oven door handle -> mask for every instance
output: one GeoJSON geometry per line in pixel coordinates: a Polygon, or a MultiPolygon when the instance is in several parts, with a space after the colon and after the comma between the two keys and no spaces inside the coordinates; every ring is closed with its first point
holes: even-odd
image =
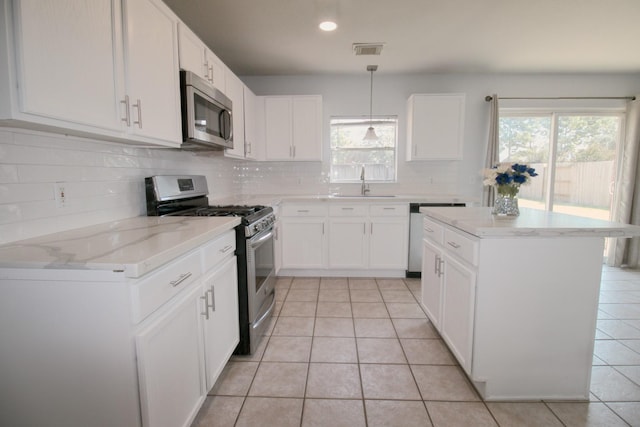
{"type": "Polygon", "coordinates": [[[261,245],[263,242],[273,237],[273,231],[272,229],[266,234],[265,234],[254,241],[249,241],[251,248],[254,249],[261,245]]]}

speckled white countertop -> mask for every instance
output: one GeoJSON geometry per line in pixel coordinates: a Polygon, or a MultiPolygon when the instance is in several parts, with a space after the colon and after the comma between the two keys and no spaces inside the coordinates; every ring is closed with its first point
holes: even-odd
{"type": "Polygon", "coordinates": [[[631,225],[581,217],[558,213],[525,208],[520,209],[520,216],[513,218],[494,217],[491,213],[491,208],[483,207],[450,208],[446,207],[424,207],[419,210],[427,216],[440,221],[476,236],[485,238],[492,237],[546,237],[550,236],[565,237],[625,237],[640,236],[640,226],[631,225]]]}
{"type": "Polygon", "coordinates": [[[126,277],[139,277],[156,268],[203,244],[239,224],[241,219],[234,217],[146,217],[142,216],[123,220],[81,228],[15,242],[0,246],[0,267],[9,268],[66,269],[123,271],[126,277]]]}

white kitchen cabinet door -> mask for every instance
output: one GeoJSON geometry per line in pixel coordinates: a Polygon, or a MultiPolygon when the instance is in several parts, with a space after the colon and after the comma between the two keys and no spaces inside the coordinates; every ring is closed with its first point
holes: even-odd
{"type": "Polygon", "coordinates": [[[258,97],[245,85],[243,90],[244,98],[244,116],[245,138],[245,158],[255,160],[264,160],[264,143],[259,130],[263,128],[261,125],[261,117],[264,115],[262,99],[258,97]]]}
{"type": "Polygon", "coordinates": [[[372,268],[383,269],[407,269],[408,259],[408,218],[387,218],[371,217],[369,247],[369,263],[372,268]]]}
{"type": "Polygon", "coordinates": [[[264,98],[265,118],[265,130],[266,160],[290,160],[293,154],[292,141],[292,104],[291,97],[273,97],[269,96],[264,98]]]}
{"type": "Polygon", "coordinates": [[[465,94],[413,94],[408,101],[408,135],[407,160],[462,160],[465,100],[465,94]]]}
{"type": "Polygon", "coordinates": [[[201,304],[207,303],[204,327],[205,341],[206,391],[211,390],[225,365],[239,342],[238,287],[236,257],[230,258],[204,279],[203,285],[204,299],[201,304]]]}
{"type": "Polygon", "coordinates": [[[442,322],[440,330],[441,335],[460,364],[467,374],[471,375],[471,362],[473,347],[476,278],[476,272],[468,268],[453,258],[445,254],[443,267],[444,271],[442,302],[442,322]]]}
{"type": "Polygon", "coordinates": [[[178,147],[182,140],[179,86],[179,65],[177,43],[177,17],[162,3],[157,0],[133,0],[123,2],[126,81],[126,90],[129,102],[130,130],[135,135],[163,141],[178,147]]]}
{"type": "Polygon", "coordinates": [[[122,80],[121,76],[120,17],[119,0],[97,0],[88,2],[83,0],[21,0],[13,2],[16,50],[18,99],[20,112],[30,115],[28,120],[38,122],[48,119],[62,120],[62,123],[49,123],[63,127],[82,125],[122,132],[123,124],[120,119],[120,97],[122,80]]]}
{"type": "Polygon", "coordinates": [[[329,218],[329,228],[328,249],[329,253],[328,262],[329,268],[365,268],[367,264],[368,233],[367,218],[358,218],[342,217],[342,218],[329,218]]]}
{"type": "Polygon", "coordinates": [[[225,65],[210,49],[206,48],[205,51],[205,64],[208,70],[208,79],[215,88],[229,96],[227,93],[227,68],[225,65]]]}
{"type": "Polygon", "coordinates": [[[440,250],[423,238],[422,272],[421,275],[421,303],[427,315],[437,330],[440,330],[441,324],[442,300],[442,288],[443,284],[442,273],[442,255],[440,250]]]}
{"type": "Polygon", "coordinates": [[[210,81],[209,74],[209,70],[206,63],[205,53],[206,47],[196,34],[191,31],[184,23],[180,22],[179,25],[179,58],[180,68],[194,73],[201,77],[210,81]]]}
{"type": "Polygon", "coordinates": [[[282,218],[282,268],[325,268],[325,232],[326,224],[324,218],[282,218]]]}
{"type": "Polygon", "coordinates": [[[292,98],[292,128],[293,160],[300,161],[322,161],[322,138],[321,134],[322,114],[322,97],[313,95],[315,96],[297,96],[292,98]]]}
{"type": "Polygon", "coordinates": [[[264,96],[265,120],[265,134],[266,160],[279,161],[287,160],[292,161],[322,161],[322,140],[321,136],[322,120],[322,97],[315,95],[307,96],[264,96]]]}
{"type": "Polygon", "coordinates": [[[244,159],[246,150],[245,135],[245,119],[244,96],[244,83],[234,74],[229,70],[226,77],[226,84],[227,90],[226,95],[232,100],[232,112],[233,148],[225,150],[224,155],[228,157],[239,158],[244,159]]]}
{"type": "Polygon", "coordinates": [[[185,292],[178,302],[162,309],[162,313],[151,319],[135,337],[138,361],[138,371],[141,401],[142,420],[144,426],[164,427],[188,426],[196,415],[206,395],[204,380],[205,375],[203,355],[203,344],[201,304],[201,286],[199,282],[185,292]]]}

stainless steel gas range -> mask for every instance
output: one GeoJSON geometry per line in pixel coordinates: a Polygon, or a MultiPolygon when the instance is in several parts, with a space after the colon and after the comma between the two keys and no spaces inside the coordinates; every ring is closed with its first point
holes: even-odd
{"type": "Polygon", "coordinates": [[[241,218],[241,224],[235,228],[238,277],[240,339],[235,354],[250,354],[254,353],[268,325],[275,303],[275,289],[273,226],[275,216],[271,207],[265,206],[242,206],[230,205],[210,206],[207,198],[208,190],[206,177],[198,175],[159,175],[146,178],[145,183],[148,216],[237,216],[241,218]]]}

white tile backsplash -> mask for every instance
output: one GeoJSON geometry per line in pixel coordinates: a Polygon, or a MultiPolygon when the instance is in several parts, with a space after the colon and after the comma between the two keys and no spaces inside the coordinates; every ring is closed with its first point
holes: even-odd
{"type": "Polygon", "coordinates": [[[244,162],[222,157],[222,152],[196,153],[176,150],[141,147],[18,129],[1,129],[0,134],[0,243],[4,243],[50,233],[146,214],[144,183],[144,177],[159,174],[199,174],[207,176],[211,198],[220,198],[242,193],[242,183],[238,172],[244,162]],[[62,183],[65,190],[65,207],[58,207],[55,198],[55,183],[62,183]]]}
{"type": "MultiPolygon", "coordinates": [[[[146,214],[144,177],[160,174],[197,174],[206,176],[209,187],[209,198],[213,201],[239,195],[324,195],[332,193],[357,194],[360,190],[360,184],[330,184],[328,162],[253,162],[225,158],[221,152],[195,152],[134,146],[26,130],[0,128],[0,244],[59,231],[146,214]],[[65,186],[65,206],[60,207],[55,198],[55,183],[65,186]]],[[[372,194],[454,194],[466,186],[473,186],[475,177],[470,177],[469,182],[459,183],[459,162],[407,162],[398,159],[398,183],[370,184],[372,194]]]]}

